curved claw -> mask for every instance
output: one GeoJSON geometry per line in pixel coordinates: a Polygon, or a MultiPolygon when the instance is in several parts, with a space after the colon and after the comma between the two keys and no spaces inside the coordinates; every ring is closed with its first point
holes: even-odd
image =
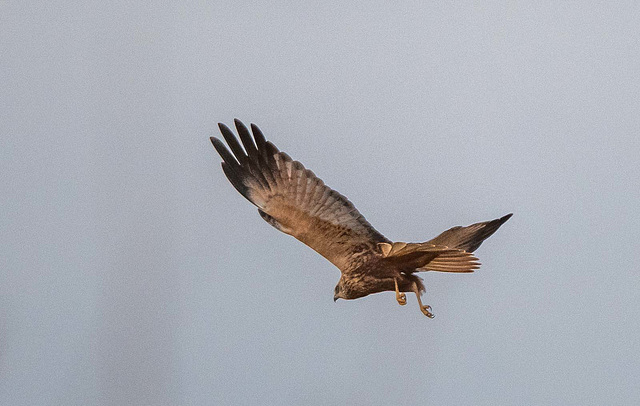
{"type": "Polygon", "coordinates": [[[430,318],[432,319],[436,316],[430,311],[432,310],[431,306],[427,305],[423,305],[425,306],[421,306],[421,310],[425,316],[429,317],[430,318]]]}
{"type": "Polygon", "coordinates": [[[399,291],[397,279],[394,279],[395,287],[396,299],[399,305],[406,305],[406,295],[403,293],[402,293],[399,291]]]}

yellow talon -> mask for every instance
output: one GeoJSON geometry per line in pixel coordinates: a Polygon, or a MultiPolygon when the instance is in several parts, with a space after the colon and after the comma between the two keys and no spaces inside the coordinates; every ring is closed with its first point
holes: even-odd
{"type": "Polygon", "coordinates": [[[397,284],[397,279],[394,279],[395,285],[396,299],[398,303],[398,304],[403,306],[406,305],[407,301],[406,300],[406,295],[403,293],[399,292],[398,283],[397,284]]]}
{"type": "Polygon", "coordinates": [[[436,316],[430,311],[432,310],[431,306],[422,304],[421,295],[421,293],[417,285],[414,282],[413,286],[413,290],[416,295],[417,299],[420,309],[424,315],[432,319],[436,316]]]}
{"type": "Polygon", "coordinates": [[[432,310],[431,306],[427,305],[423,305],[425,306],[421,306],[421,310],[425,316],[429,317],[430,318],[432,319],[436,316],[430,311],[432,310]]]}

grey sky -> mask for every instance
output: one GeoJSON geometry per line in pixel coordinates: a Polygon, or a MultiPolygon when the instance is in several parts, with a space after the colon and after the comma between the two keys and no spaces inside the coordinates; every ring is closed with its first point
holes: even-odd
{"type": "Polygon", "coordinates": [[[636,2],[406,2],[402,7],[391,2],[269,2],[139,3],[125,1],[72,4],[68,2],[0,2],[0,353],[0,403],[18,405],[51,404],[315,404],[545,404],[566,405],[635,404],[640,397],[640,285],[638,244],[640,187],[640,5],[636,2]],[[259,124],[267,138],[348,197],[378,230],[394,241],[424,241],[448,228],[516,213],[477,253],[484,267],[473,275],[425,274],[426,301],[438,316],[430,321],[420,313],[412,295],[406,307],[397,306],[392,292],[332,303],[339,271],[307,247],[267,225],[227,181],[207,137],[217,134],[216,122],[231,123],[234,117],[259,124]]]}

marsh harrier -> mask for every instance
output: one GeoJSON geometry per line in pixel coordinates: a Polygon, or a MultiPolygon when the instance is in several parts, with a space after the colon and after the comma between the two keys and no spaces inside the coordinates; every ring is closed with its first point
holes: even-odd
{"type": "Polygon", "coordinates": [[[251,123],[251,131],[239,120],[234,121],[241,143],[227,126],[220,123],[219,128],[229,148],[216,138],[211,136],[211,141],[223,160],[222,168],[228,179],[238,192],[256,206],[261,217],[275,228],[294,237],[310,247],[332,263],[342,272],[334,293],[334,299],[355,299],[383,291],[394,291],[399,305],[406,305],[406,291],[415,293],[421,312],[430,318],[434,317],[430,306],[422,304],[421,295],[425,290],[422,280],[415,273],[423,271],[454,272],[459,273],[472,272],[481,265],[472,253],[508,219],[512,213],[491,221],[478,223],[465,227],[457,226],[424,243],[391,242],[372,227],[347,198],[327,186],[312,172],[267,141],[258,127],[251,123]]]}

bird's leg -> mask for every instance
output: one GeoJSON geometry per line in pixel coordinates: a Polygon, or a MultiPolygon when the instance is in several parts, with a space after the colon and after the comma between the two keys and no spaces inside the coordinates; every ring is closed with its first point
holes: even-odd
{"type": "Polygon", "coordinates": [[[394,278],[395,286],[396,299],[399,305],[406,305],[406,296],[405,294],[400,292],[398,287],[398,283],[396,278],[394,278]]]}
{"type": "Polygon", "coordinates": [[[421,295],[420,291],[416,283],[414,283],[413,286],[413,290],[416,295],[420,308],[420,309],[424,315],[430,318],[434,318],[435,316],[431,311],[431,306],[422,304],[421,295]]]}

